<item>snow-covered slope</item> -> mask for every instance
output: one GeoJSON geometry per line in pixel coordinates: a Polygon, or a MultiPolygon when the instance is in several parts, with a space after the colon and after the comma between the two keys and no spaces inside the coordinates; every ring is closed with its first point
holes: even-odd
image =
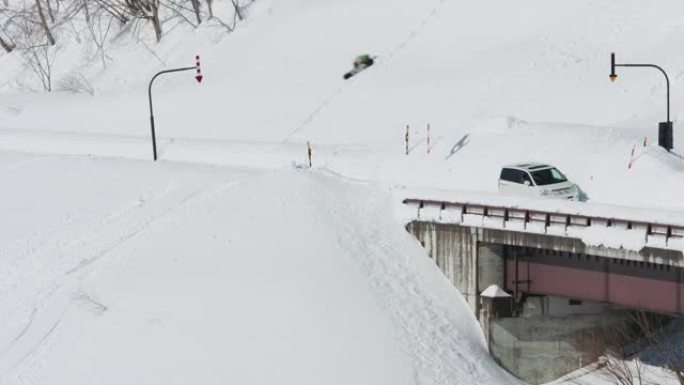
{"type": "Polygon", "coordinates": [[[1,198],[0,248],[0,372],[6,384],[191,384],[266,384],[379,384],[516,383],[488,358],[479,326],[458,293],[424,255],[423,250],[393,218],[388,192],[371,185],[345,182],[329,176],[307,172],[244,171],[178,164],[162,165],[130,161],[8,154],[0,155],[1,198]]]}
{"type": "Polygon", "coordinates": [[[665,119],[664,81],[657,71],[620,69],[617,83],[608,82],[609,52],[616,51],[619,61],[653,62],[667,68],[671,77],[676,151],[680,151],[684,55],[675,49],[684,37],[684,6],[679,0],[660,0],[646,7],[640,1],[585,0],[559,3],[540,0],[470,2],[462,0],[258,0],[249,10],[249,18],[230,34],[209,23],[195,31],[180,25],[158,44],[120,32],[107,48],[112,59],[106,71],[89,61],[65,27],[59,40],[65,53],[54,62],[55,81],[77,72],[86,76],[96,94],[28,93],[31,75],[17,55],[0,54],[0,150],[36,153],[0,153],[0,373],[5,383],[249,383],[488,384],[513,382],[486,355],[477,325],[460,298],[391,215],[388,189],[407,186],[493,192],[501,165],[525,161],[552,162],[578,183],[590,201],[684,211],[684,162],[654,145],[657,122],[665,119]],[[146,84],[157,70],[194,64],[194,54],[201,54],[205,81],[198,86],[190,73],[163,76],[155,84],[155,113],[162,162],[151,165],[146,84]],[[341,80],[356,54],[378,54],[377,64],[348,82],[341,80]],[[306,160],[306,140],[313,144],[314,173],[300,171],[306,160]],[[405,125],[410,125],[410,155],[404,155],[405,125]],[[427,123],[431,128],[431,151],[427,154],[427,123]],[[74,158],[47,154],[94,155],[74,158]]]}
{"type": "MultiPolygon", "coordinates": [[[[511,162],[540,161],[557,165],[581,186],[591,201],[684,209],[679,197],[684,189],[681,158],[657,148],[657,122],[665,120],[665,85],[661,74],[647,69],[620,69],[617,83],[609,82],[609,53],[616,50],[619,62],[655,62],[668,70],[672,79],[672,116],[675,121],[675,151],[678,147],[684,56],[673,49],[684,35],[681,1],[663,0],[645,10],[640,2],[580,1],[555,4],[540,0],[467,2],[463,1],[355,0],[262,0],[250,7],[250,17],[230,34],[207,25],[195,31],[179,27],[157,45],[148,42],[136,43],[119,36],[109,47],[113,60],[107,71],[78,67],[79,61],[65,59],[58,78],[75,70],[88,74],[96,95],[29,95],[10,90],[0,98],[0,128],[15,130],[58,131],[148,137],[147,81],[155,71],[165,68],[192,65],[195,52],[201,54],[205,81],[198,86],[190,74],[165,75],[155,82],[155,107],[158,136],[168,139],[161,146],[185,155],[161,157],[203,162],[236,163],[229,156],[207,159],[203,151],[185,150],[183,139],[223,141],[225,154],[247,142],[265,142],[278,153],[282,141],[292,143],[299,152],[278,161],[280,167],[303,161],[305,141],[312,141],[316,154],[330,156],[316,164],[349,176],[385,180],[393,184],[494,192],[500,166],[511,162]],[[346,83],[341,77],[357,53],[378,54],[377,64],[346,83]],[[406,124],[410,127],[410,157],[403,156],[406,124]],[[426,154],[427,123],[431,124],[431,155],[426,154]],[[628,168],[633,148],[638,159],[628,168]]],[[[9,85],[18,78],[30,76],[11,55],[0,56],[0,82],[9,85]]],[[[100,145],[88,146],[89,153],[137,157],[144,152],[127,149],[100,151],[113,142],[103,137],[100,145]]],[[[3,147],[22,150],[22,144],[3,147]]],[[[264,154],[264,163],[273,160],[264,154]]]]}

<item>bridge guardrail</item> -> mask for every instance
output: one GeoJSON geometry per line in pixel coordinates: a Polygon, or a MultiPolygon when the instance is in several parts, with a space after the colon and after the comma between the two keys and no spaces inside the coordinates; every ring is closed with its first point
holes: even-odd
{"type": "MultiPolygon", "coordinates": [[[[563,236],[581,236],[593,231],[599,237],[609,238],[638,239],[642,246],[684,250],[684,225],[651,222],[632,219],[584,215],[510,207],[460,202],[449,202],[427,199],[409,198],[402,201],[406,205],[416,207],[415,219],[442,223],[461,224],[465,226],[485,227],[563,236]]],[[[620,240],[613,239],[616,248],[620,240]]]]}

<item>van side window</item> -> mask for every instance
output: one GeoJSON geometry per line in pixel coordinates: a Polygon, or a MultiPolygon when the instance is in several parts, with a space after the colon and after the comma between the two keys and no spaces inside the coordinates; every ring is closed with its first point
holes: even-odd
{"type": "Polygon", "coordinates": [[[513,169],[505,168],[503,168],[501,172],[500,179],[505,181],[517,183],[522,183],[521,180],[522,175],[520,175],[521,171],[513,169]]]}

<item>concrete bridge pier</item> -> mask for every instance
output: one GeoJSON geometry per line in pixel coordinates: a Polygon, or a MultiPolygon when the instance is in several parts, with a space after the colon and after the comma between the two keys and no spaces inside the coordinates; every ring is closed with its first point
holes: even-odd
{"type": "MultiPolygon", "coordinates": [[[[521,253],[521,249],[491,242],[493,238],[486,229],[426,222],[414,221],[407,228],[424,246],[429,256],[464,296],[471,309],[481,323],[491,354],[500,365],[519,378],[532,384],[539,384],[551,381],[563,375],[593,362],[604,352],[606,331],[624,325],[626,313],[619,311],[607,311],[603,305],[564,298],[523,294],[523,288],[505,303],[502,299],[480,298],[480,293],[491,285],[506,289],[506,280],[515,279],[507,275],[506,264],[517,260],[516,253],[521,253]]],[[[518,285],[526,285],[523,278],[518,285]]],[[[524,272],[520,272],[520,277],[525,278],[524,272]]]]}
{"type": "Polygon", "coordinates": [[[487,287],[494,284],[500,287],[505,287],[504,276],[505,264],[502,245],[488,244],[479,241],[477,228],[446,226],[425,222],[414,222],[408,225],[408,229],[421,243],[430,257],[452,283],[462,293],[474,314],[478,314],[480,307],[479,293],[487,287]]]}

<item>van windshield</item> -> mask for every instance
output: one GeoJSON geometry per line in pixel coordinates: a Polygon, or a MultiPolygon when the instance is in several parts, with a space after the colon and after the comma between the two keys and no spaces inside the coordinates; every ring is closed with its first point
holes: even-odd
{"type": "Polygon", "coordinates": [[[567,178],[558,170],[555,168],[548,168],[550,169],[545,169],[531,172],[531,176],[532,176],[536,185],[541,186],[559,183],[566,182],[567,178]]]}

